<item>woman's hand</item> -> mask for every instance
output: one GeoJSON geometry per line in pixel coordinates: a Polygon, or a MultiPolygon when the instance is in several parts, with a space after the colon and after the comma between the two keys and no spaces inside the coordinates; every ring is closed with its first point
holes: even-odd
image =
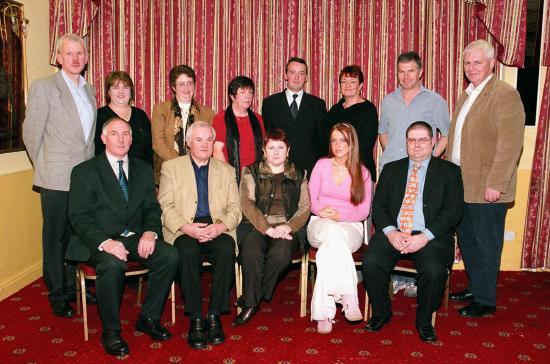
{"type": "Polygon", "coordinates": [[[320,209],[319,210],[319,216],[323,218],[328,218],[338,222],[339,219],[339,214],[337,210],[331,206],[326,205],[320,209]]]}

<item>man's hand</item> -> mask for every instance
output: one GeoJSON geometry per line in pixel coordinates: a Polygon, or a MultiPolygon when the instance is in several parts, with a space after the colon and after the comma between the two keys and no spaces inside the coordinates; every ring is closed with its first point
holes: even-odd
{"type": "Polygon", "coordinates": [[[125,248],[123,244],[119,241],[113,240],[114,239],[110,239],[105,242],[104,242],[102,246],[104,251],[108,253],[113,255],[119,259],[123,261],[127,261],[127,256],[129,253],[125,248]]]}
{"type": "Polygon", "coordinates": [[[227,226],[223,223],[213,223],[215,224],[210,224],[203,228],[201,237],[199,238],[199,242],[205,242],[213,240],[215,238],[224,232],[227,231],[227,226]]]}
{"type": "Polygon", "coordinates": [[[405,239],[402,234],[402,233],[396,230],[392,230],[394,231],[390,231],[387,235],[387,237],[390,243],[394,248],[402,253],[403,253],[403,249],[405,248],[405,239]]]}
{"type": "Polygon", "coordinates": [[[152,232],[148,231],[143,233],[139,241],[138,246],[138,254],[141,258],[146,259],[154,252],[155,246],[155,234],[152,232]]]}
{"type": "Polygon", "coordinates": [[[486,201],[493,203],[498,201],[500,199],[501,195],[500,191],[495,190],[489,187],[486,187],[484,196],[486,201]]]}
{"type": "Polygon", "coordinates": [[[423,248],[428,242],[428,237],[424,234],[423,233],[415,235],[405,238],[405,246],[401,252],[402,254],[413,253],[423,248]]]}
{"type": "Polygon", "coordinates": [[[181,226],[179,230],[193,238],[200,240],[202,236],[204,228],[209,224],[203,223],[191,223],[189,224],[185,224],[181,226]]]}

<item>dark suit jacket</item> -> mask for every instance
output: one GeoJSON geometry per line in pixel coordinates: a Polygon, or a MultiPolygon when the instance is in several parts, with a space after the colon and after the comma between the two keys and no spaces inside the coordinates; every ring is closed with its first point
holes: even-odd
{"type": "MultiPolygon", "coordinates": [[[[453,233],[462,216],[463,206],[463,184],[459,167],[450,162],[432,157],[428,165],[423,192],[423,210],[426,228],[430,230],[436,238],[427,244],[435,240],[449,247],[447,254],[452,254],[454,244],[453,233]]],[[[383,228],[397,224],[397,218],[400,211],[406,188],[409,158],[404,158],[385,165],[380,176],[373,202],[373,221],[376,227],[376,234],[379,238],[384,235],[383,228]]]]}
{"type": "Polygon", "coordinates": [[[134,232],[139,235],[146,231],[152,231],[162,237],[161,209],[156,197],[153,173],[151,166],[143,161],[130,157],[128,174],[129,197],[126,201],[117,177],[110,166],[105,153],[91,159],[76,166],[71,173],[68,214],[74,232],[68,247],[66,258],[70,260],[81,261],[87,261],[92,253],[96,251],[101,243],[110,238],[117,239],[125,229],[134,232]]]}
{"type": "Polygon", "coordinates": [[[290,153],[289,158],[297,167],[310,173],[316,161],[322,156],[327,155],[328,145],[328,140],[324,140],[326,133],[323,128],[323,120],[326,114],[326,106],[325,101],[317,97],[304,92],[300,105],[297,120],[293,119],[287,99],[284,90],[283,92],[271,95],[263,100],[262,109],[262,115],[266,131],[276,128],[282,129],[287,135],[290,145],[290,153]]]}

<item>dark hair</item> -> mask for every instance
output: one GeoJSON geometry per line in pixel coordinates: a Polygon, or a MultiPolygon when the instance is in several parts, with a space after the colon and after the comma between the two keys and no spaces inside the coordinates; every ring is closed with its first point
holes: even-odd
{"type": "Polygon", "coordinates": [[[346,76],[354,78],[358,78],[360,84],[364,82],[364,76],[362,72],[360,67],[357,65],[348,65],[342,69],[339,75],[339,81],[340,83],[342,79],[345,75],[346,76]]]}
{"type": "Polygon", "coordinates": [[[195,71],[190,67],[186,65],[177,65],[171,69],[169,76],[169,82],[172,89],[172,90],[175,89],[176,83],[177,78],[181,75],[184,74],[192,79],[194,83],[196,82],[196,78],[195,71]]]}
{"type": "MultiPolygon", "coordinates": [[[[349,147],[349,153],[346,162],[346,166],[350,175],[352,180],[350,188],[350,201],[355,207],[364,200],[365,196],[364,177],[362,171],[362,166],[359,154],[359,140],[355,128],[350,124],[346,122],[339,122],[332,127],[329,134],[329,138],[331,138],[333,132],[337,131],[341,133],[349,147]]],[[[329,152],[328,157],[330,158],[334,157],[331,145],[329,141],[329,152]]]]}
{"type": "Polygon", "coordinates": [[[416,52],[410,51],[408,52],[401,53],[397,59],[397,64],[401,63],[405,63],[413,61],[416,63],[419,69],[422,69],[422,61],[420,57],[416,52]]]}
{"type": "Polygon", "coordinates": [[[289,72],[288,71],[288,67],[291,62],[296,62],[305,65],[306,69],[306,76],[308,73],[308,67],[306,62],[303,58],[295,57],[290,57],[285,66],[285,73],[289,72]]]}
{"type": "Polygon", "coordinates": [[[105,80],[105,96],[107,103],[111,103],[111,99],[108,90],[118,82],[122,82],[126,86],[130,87],[130,94],[129,105],[134,101],[135,94],[135,90],[133,82],[131,78],[127,72],[123,71],[114,71],[109,73],[105,80]]]}
{"type": "Polygon", "coordinates": [[[253,94],[255,91],[255,86],[253,82],[250,78],[240,75],[242,76],[237,76],[231,80],[229,84],[228,85],[228,90],[229,103],[232,104],[232,100],[229,96],[231,96],[235,97],[237,93],[239,88],[246,89],[252,89],[253,94]]]}
{"type": "Polygon", "coordinates": [[[417,122],[413,122],[406,130],[406,137],[408,137],[408,134],[410,130],[422,129],[426,129],[428,132],[430,138],[433,138],[433,130],[430,124],[424,121],[415,121],[417,122]]]}
{"type": "Polygon", "coordinates": [[[283,141],[288,149],[290,146],[289,142],[285,133],[282,129],[276,128],[275,128],[266,132],[265,137],[264,135],[263,143],[262,147],[265,148],[268,142],[271,141],[283,141]]]}

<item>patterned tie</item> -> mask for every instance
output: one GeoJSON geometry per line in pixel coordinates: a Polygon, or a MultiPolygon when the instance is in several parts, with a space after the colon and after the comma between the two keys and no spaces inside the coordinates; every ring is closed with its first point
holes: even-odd
{"type": "Polygon", "coordinates": [[[298,106],[296,100],[298,96],[298,94],[294,94],[292,95],[293,99],[292,103],[290,105],[290,110],[294,120],[296,120],[298,113],[298,106]]]}
{"type": "Polygon", "coordinates": [[[124,194],[126,201],[128,201],[128,181],[123,169],[123,160],[118,160],[119,168],[118,180],[124,194]]]}
{"type": "Polygon", "coordinates": [[[418,169],[422,166],[419,164],[414,164],[411,174],[407,182],[406,189],[400,213],[399,229],[404,236],[410,236],[412,231],[413,223],[414,207],[418,190],[418,174],[417,176],[418,169]]]}

